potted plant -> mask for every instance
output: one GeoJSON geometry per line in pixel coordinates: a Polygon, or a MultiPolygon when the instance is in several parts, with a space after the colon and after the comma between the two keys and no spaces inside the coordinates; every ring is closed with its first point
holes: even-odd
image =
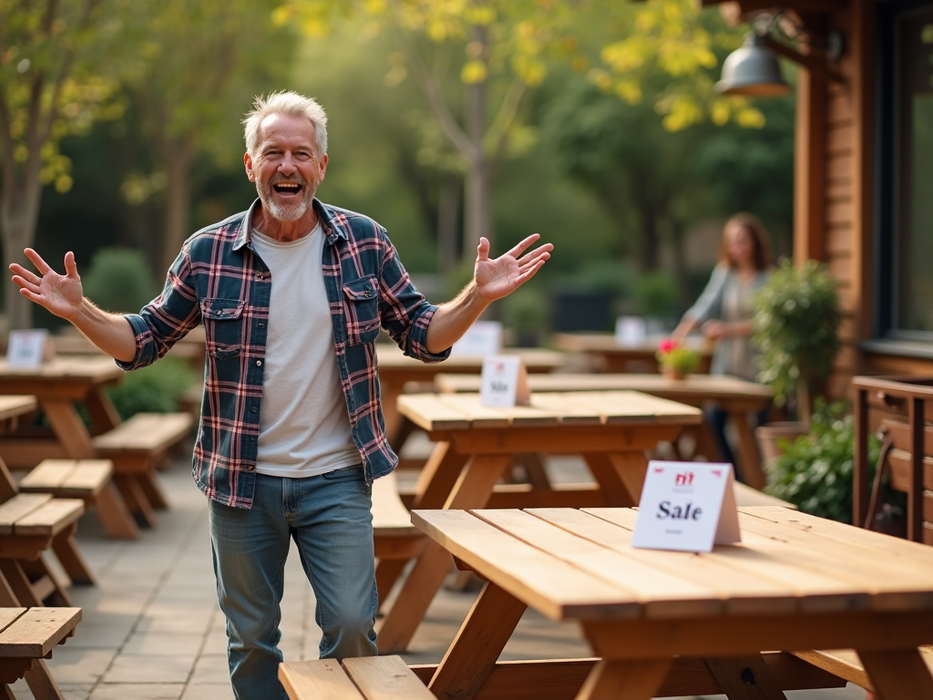
{"type": "Polygon", "coordinates": [[[699,368],[701,358],[699,353],[695,350],[685,346],[672,339],[668,338],[661,341],[656,356],[663,374],[669,378],[678,380],[683,379],[699,368]]]}
{"type": "Polygon", "coordinates": [[[769,463],[780,450],[778,440],[807,433],[816,399],[825,395],[827,381],[840,346],[838,333],[842,318],[836,280],[831,276],[825,264],[810,259],[798,267],[786,259],[762,287],[752,297],[751,302],[754,318],[751,342],[760,351],[758,379],[772,388],[776,406],[790,405],[799,420],[795,423],[769,424],[758,429],[757,434],[765,462],[769,463]]]}

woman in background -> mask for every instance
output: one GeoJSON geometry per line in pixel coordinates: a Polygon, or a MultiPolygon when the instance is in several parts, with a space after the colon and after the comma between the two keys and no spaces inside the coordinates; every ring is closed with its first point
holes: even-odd
{"type": "MultiPolygon", "coordinates": [[[[683,342],[689,333],[699,328],[707,340],[714,345],[710,374],[731,375],[755,382],[757,371],[756,356],[750,342],[752,330],[752,314],[749,301],[752,294],[762,286],[773,272],[767,231],[756,217],[748,213],[738,213],[728,220],[723,229],[720,248],[720,259],[706,287],[696,302],[685,314],[672,335],[675,341],[683,342]]],[[[725,425],[728,414],[717,407],[708,412],[707,418],[712,428],[724,461],[735,464],[735,456],[725,434],[725,425]]]]}

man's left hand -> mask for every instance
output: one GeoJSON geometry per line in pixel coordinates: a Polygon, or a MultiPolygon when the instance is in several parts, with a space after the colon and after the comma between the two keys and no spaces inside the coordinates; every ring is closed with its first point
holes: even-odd
{"type": "Polygon", "coordinates": [[[507,296],[534,276],[550,257],[554,244],[547,243],[527,253],[525,251],[541,237],[537,233],[529,236],[503,255],[494,259],[489,259],[490,243],[485,237],[481,237],[477,249],[477,257],[474,269],[474,279],[476,290],[487,303],[507,296]]]}

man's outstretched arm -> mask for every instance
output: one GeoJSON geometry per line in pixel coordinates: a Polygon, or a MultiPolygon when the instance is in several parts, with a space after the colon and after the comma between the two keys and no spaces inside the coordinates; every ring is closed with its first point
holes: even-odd
{"type": "Polygon", "coordinates": [[[38,271],[34,273],[15,262],[9,266],[13,274],[12,281],[20,287],[20,293],[27,298],[45,308],[53,314],[70,322],[90,340],[99,349],[118,360],[125,362],[133,361],[137,352],[135,335],[129,323],[122,315],[104,312],[83,295],[83,289],[73,253],[69,251],[64,258],[65,274],[60,274],[53,270],[34,249],[25,249],[25,254],[38,271]]]}

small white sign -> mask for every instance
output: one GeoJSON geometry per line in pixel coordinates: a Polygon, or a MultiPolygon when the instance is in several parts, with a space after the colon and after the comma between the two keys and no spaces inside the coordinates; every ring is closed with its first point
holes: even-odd
{"type": "Polygon", "coordinates": [[[482,405],[496,407],[512,407],[516,405],[528,405],[530,401],[530,392],[528,386],[526,369],[519,356],[489,356],[484,359],[482,370],[480,401],[482,405]]]}
{"type": "Polygon", "coordinates": [[[8,337],[7,362],[8,367],[35,368],[40,366],[44,360],[51,360],[52,348],[48,331],[44,329],[31,329],[10,331],[8,337]]]}
{"type": "Polygon", "coordinates": [[[616,319],[615,334],[616,342],[620,345],[626,347],[637,347],[645,344],[647,337],[647,325],[644,318],[639,317],[621,316],[616,319]]]}
{"type": "Polygon", "coordinates": [[[480,356],[497,355],[502,351],[502,342],[503,328],[501,323],[496,321],[476,321],[458,341],[451,347],[451,356],[480,356]]]}
{"type": "Polygon", "coordinates": [[[639,503],[639,511],[631,543],[633,547],[700,552],[710,552],[715,544],[729,544],[741,541],[734,491],[733,466],[725,463],[650,461],[639,503]]]}

